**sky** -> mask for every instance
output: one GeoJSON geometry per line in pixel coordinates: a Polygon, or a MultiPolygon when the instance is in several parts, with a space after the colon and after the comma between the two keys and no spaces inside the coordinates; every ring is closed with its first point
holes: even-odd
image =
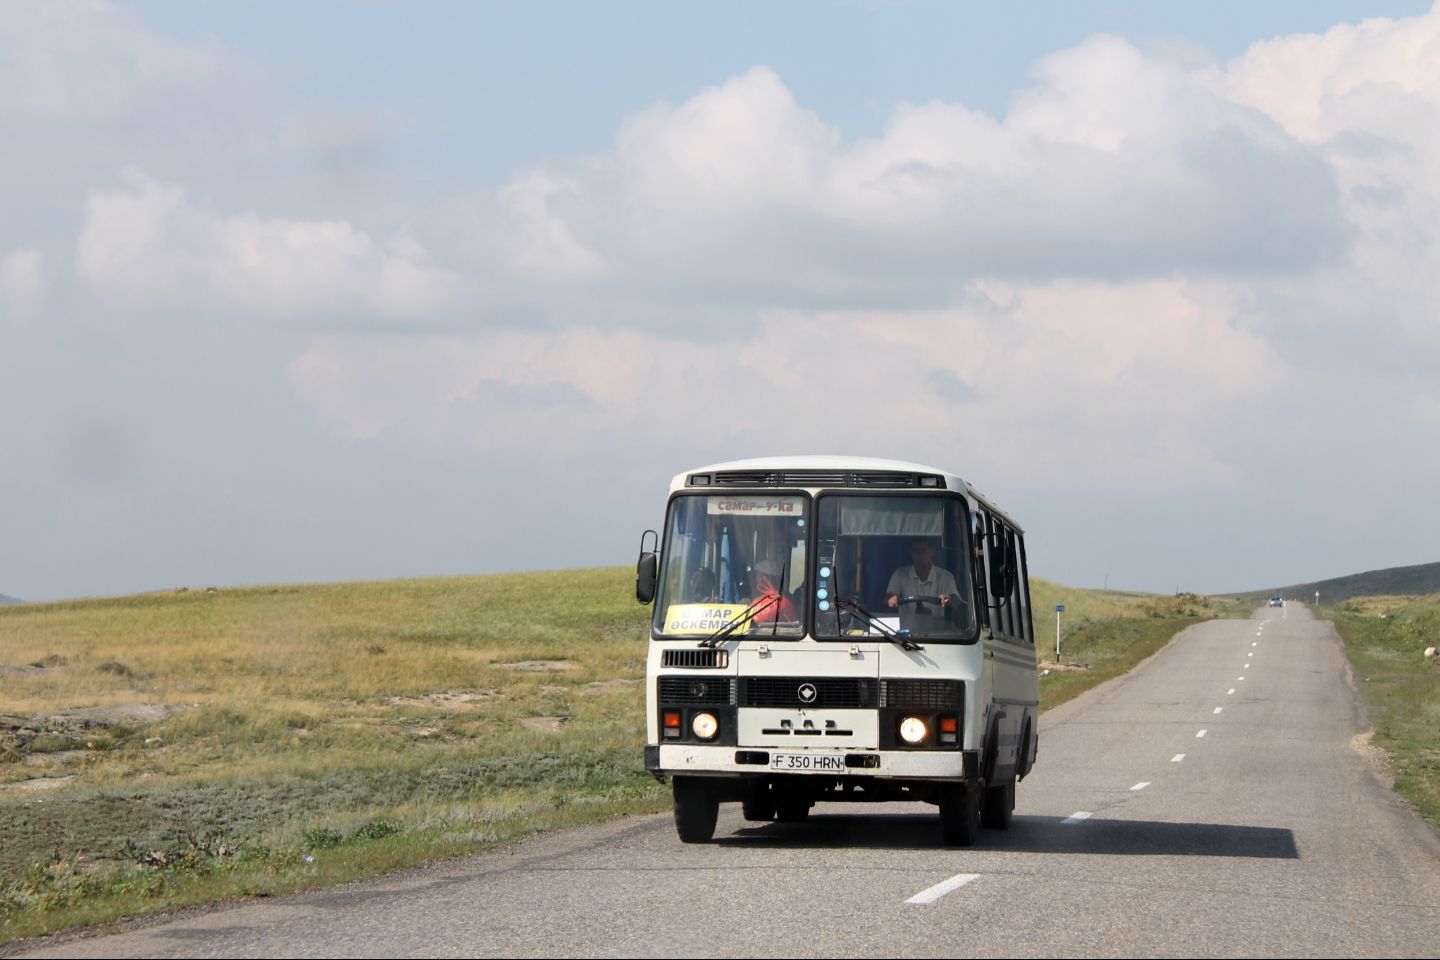
{"type": "Polygon", "coordinates": [[[962,474],[1024,525],[1033,574],[1075,586],[1223,593],[1440,559],[1440,208],[1440,9],[1416,3],[1171,4],[1088,2],[1001,5],[903,2],[677,4],[195,3],[0,0],[0,594],[38,600],[196,586],[345,580],[632,564],[643,529],[660,527],[668,478],[690,467],[734,458],[814,453],[893,457],[962,474]]]}

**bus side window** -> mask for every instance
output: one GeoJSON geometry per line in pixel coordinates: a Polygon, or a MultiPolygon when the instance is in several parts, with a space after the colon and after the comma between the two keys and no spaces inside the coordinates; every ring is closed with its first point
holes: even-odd
{"type": "Polygon", "coordinates": [[[1016,547],[1015,555],[1016,563],[1016,591],[1019,605],[1017,611],[1024,640],[1028,643],[1034,644],[1033,614],[1029,589],[1028,568],[1023,537],[1018,533],[1014,535],[1016,547]]]}
{"type": "Polygon", "coordinates": [[[1003,609],[1006,636],[1010,638],[1019,636],[1018,613],[1014,599],[1014,584],[1016,579],[1014,569],[1013,548],[1013,533],[1004,522],[996,522],[996,538],[1001,547],[999,560],[1000,572],[1000,581],[996,589],[1004,594],[1003,609]]]}
{"type": "Polygon", "coordinates": [[[986,518],[988,527],[987,548],[989,554],[987,568],[991,600],[994,610],[993,625],[996,632],[1008,638],[1022,638],[1023,634],[1016,602],[1018,578],[1014,553],[1014,534],[1002,520],[988,514],[986,518]]]}
{"type": "Polygon", "coordinates": [[[1011,635],[1018,641],[1027,642],[1026,624],[1029,618],[1025,596],[1024,576],[1020,559],[1020,547],[1021,539],[1018,533],[1008,527],[1004,530],[1007,541],[1006,560],[1010,591],[1008,605],[1011,609],[1012,627],[1011,635]]]}

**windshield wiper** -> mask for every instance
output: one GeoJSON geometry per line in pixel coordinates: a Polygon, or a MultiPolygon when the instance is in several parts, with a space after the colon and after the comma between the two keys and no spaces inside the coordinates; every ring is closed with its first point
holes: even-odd
{"type": "Polygon", "coordinates": [[[853,614],[862,618],[866,624],[906,651],[923,650],[922,646],[910,639],[908,633],[902,633],[895,630],[870,613],[855,599],[835,598],[837,607],[848,610],[853,614]]]}
{"type": "Polygon", "coordinates": [[[782,563],[779,585],[772,585],[776,588],[775,601],[776,608],[772,617],[772,638],[776,635],[782,608],[781,601],[785,593],[783,593],[786,581],[786,573],[788,569],[788,560],[782,563]]]}
{"type": "Polygon", "coordinates": [[[737,631],[740,627],[748,623],[761,613],[770,607],[778,604],[780,600],[779,594],[764,597],[754,602],[744,613],[699,642],[700,647],[714,647],[737,631]]]}
{"type": "MultiPolygon", "coordinates": [[[[698,644],[702,647],[713,647],[731,635],[742,626],[754,619],[771,607],[777,607],[772,618],[772,638],[777,633],[780,616],[779,607],[784,597],[778,586],[775,594],[757,598],[743,614],[719,629],[698,644]]],[[[781,587],[785,581],[785,573],[788,568],[788,561],[781,567],[781,587]]]]}

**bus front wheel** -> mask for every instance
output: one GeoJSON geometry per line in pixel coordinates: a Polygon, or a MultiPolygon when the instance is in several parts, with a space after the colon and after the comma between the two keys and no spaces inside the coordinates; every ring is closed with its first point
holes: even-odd
{"type": "Polygon", "coordinates": [[[672,781],[674,819],[679,839],[685,843],[707,843],[713,838],[718,818],[719,799],[716,791],[702,778],[676,776],[672,781]]]}
{"type": "Polygon", "coordinates": [[[978,790],[961,784],[943,784],[940,789],[939,806],[942,837],[947,846],[973,846],[978,833],[980,814],[980,795],[978,790]]]}

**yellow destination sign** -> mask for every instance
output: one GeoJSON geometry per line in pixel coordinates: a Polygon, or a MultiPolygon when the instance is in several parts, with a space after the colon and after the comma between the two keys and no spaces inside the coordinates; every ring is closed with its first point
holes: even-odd
{"type": "MultiPolygon", "coordinates": [[[[667,608],[665,620],[665,632],[673,634],[680,633],[712,633],[723,628],[747,610],[747,604],[692,603],[688,604],[673,604],[667,608]]],[[[751,625],[747,622],[735,630],[735,634],[744,634],[751,625]]]]}

